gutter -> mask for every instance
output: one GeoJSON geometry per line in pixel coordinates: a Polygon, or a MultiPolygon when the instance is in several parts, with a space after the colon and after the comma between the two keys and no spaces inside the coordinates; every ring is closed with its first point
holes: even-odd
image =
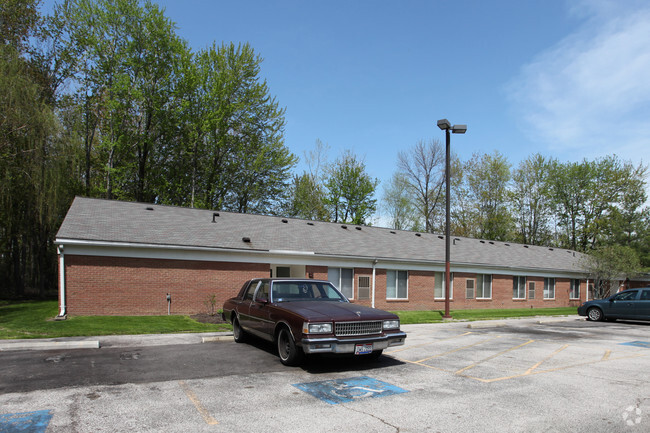
{"type": "Polygon", "coordinates": [[[60,277],[59,286],[60,308],[58,318],[65,318],[66,314],[66,287],[65,270],[65,266],[64,245],[59,245],[57,249],[59,256],[59,275],[60,277]]]}

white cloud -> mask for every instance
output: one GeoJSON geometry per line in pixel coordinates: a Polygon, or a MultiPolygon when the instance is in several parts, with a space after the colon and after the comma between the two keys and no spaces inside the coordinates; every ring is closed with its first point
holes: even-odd
{"type": "Polygon", "coordinates": [[[593,0],[581,2],[568,12],[588,17],[582,26],[555,46],[536,56],[533,61],[523,67],[519,75],[508,88],[516,112],[531,138],[555,153],[574,159],[579,156],[591,158],[612,153],[635,162],[650,163],[650,7],[646,4],[593,0]]]}

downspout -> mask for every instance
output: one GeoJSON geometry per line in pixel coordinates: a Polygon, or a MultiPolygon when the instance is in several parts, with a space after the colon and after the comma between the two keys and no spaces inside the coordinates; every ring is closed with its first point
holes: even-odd
{"type": "Polygon", "coordinates": [[[66,302],[65,269],[64,248],[63,244],[58,246],[59,260],[59,273],[60,279],[59,284],[60,306],[59,317],[63,318],[66,314],[66,302]]]}
{"type": "Polygon", "coordinates": [[[372,308],[375,308],[375,290],[376,270],[376,266],[379,260],[375,259],[373,260],[372,271],[372,291],[371,304],[372,308]]]}

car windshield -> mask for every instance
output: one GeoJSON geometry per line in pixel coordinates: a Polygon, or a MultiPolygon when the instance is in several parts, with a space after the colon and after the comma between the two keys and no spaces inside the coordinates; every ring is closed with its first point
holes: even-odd
{"type": "Polygon", "coordinates": [[[347,299],[330,284],[322,282],[300,281],[295,282],[291,281],[284,282],[274,282],[272,286],[272,298],[273,302],[302,301],[330,301],[347,302],[347,299]]]}

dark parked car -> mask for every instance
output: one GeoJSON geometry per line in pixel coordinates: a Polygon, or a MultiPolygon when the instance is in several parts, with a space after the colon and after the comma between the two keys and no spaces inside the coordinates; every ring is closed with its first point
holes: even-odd
{"type": "Polygon", "coordinates": [[[607,298],[585,302],[578,309],[578,314],[594,321],[623,319],[636,320],[650,320],[650,287],[645,288],[631,289],[625,290],[607,298]]]}
{"type": "Polygon", "coordinates": [[[250,334],[276,343],[281,362],[286,365],[295,365],[301,362],[303,354],[326,353],[364,355],[378,358],[386,347],[404,345],[406,334],[400,330],[399,316],[388,312],[352,303],[328,281],[308,279],[254,279],[245,283],[237,296],[226,301],[223,307],[223,319],[232,323],[235,342],[242,342],[250,334]]]}

